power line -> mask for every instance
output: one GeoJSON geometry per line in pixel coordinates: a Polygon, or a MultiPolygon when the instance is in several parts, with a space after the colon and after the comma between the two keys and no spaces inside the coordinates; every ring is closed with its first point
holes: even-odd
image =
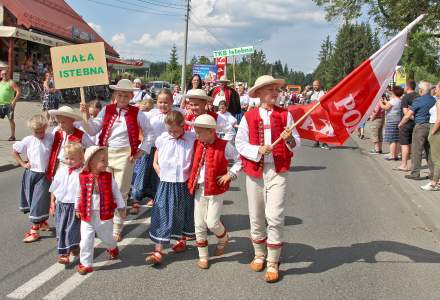
{"type": "Polygon", "coordinates": [[[156,1],[138,0],[137,1],[141,2],[158,6],[170,8],[181,9],[185,9],[185,5],[175,4],[168,3],[157,1],[156,1]]]}
{"type": "Polygon", "coordinates": [[[121,2],[124,3],[137,7],[149,9],[147,10],[155,13],[167,13],[165,14],[171,13],[175,13],[173,12],[165,11],[151,10],[151,8],[147,6],[137,4],[127,1],[121,0],[117,0],[117,2],[121,2]]]}
{"type": "Polygon", "coordinates": [[[147,14],[154,15],[175,16],[184,16],[181,14],[171,14],[158,12],[141,10],[130,8],[119,6],[102,2],[95,0],[88,0],[89,2],[93,2],[104,6],[116,8],[128,11],[147,14]]]}

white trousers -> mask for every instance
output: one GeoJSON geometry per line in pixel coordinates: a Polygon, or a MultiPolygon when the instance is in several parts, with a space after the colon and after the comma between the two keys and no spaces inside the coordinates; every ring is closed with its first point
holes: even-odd
{"type": "Polygon", "coordinates": [[[221,195],[217,196],[204,196],[204,187],[202,184],[195,194],[194,216],[195,228],[196,240],[199,242],[203,241],[207,241],[208,229],[212,232],[218,237],[225,234],[225,228],[220,220],[223,204],[223,200],[221,195]]]}
{"type": "Polygon", "coordinates": [[[246,176],[246,188],[247,192],[251,233],[251,237],[254,242],[264,242],[267,238],[267,244],[269,248],[272,246],[277,247],[281,246],[283,241],[284,217],[284,205],[287,189],[287,173],[276,173],[274,164],[266,163],[264,167],[262,178],[257,178],[246,176]]]}
{"type": "MultiPolygon", "coordinates": [[[[108,154],[109,168],[113,175],[125,202],[127,202],[128,195],[130,190],[132,177],[133,175],[134,163],[130,162],[129,159],[131,155],[131,151],[130,147],[124,147],[122,148],[108,148],[108,154]]],[[[123,219],[119,217],[119,212],[117,209],[114,214],[115,233],[120,233],[121,229],[122,231],[123,219]]]]}
{"type": "Polygon", "coordinates": [[[80,253],[80,263],[85,266],[93,266],[94,247],[95,233],[102,242],[104,246],[108,249],[113,249],[117,247],[117,244],[113,237],[113,221],[111,220],[101,221],[100,218],[99,211],[93,211],[91,217],[91,222],[81,221],[81,230],[80,253]]]}

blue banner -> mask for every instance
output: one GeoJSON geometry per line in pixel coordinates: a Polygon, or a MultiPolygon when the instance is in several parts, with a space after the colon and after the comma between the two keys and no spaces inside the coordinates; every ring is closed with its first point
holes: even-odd
{"type": "Polygon", "coordinates": [[[203,65],[195,64],[197,65],[193,65],[193,75],[198,74],[199,74],[202,80],[205,81],[216,81],[217,73],[217,69],[218,69],[216,65],[203,65]]]}

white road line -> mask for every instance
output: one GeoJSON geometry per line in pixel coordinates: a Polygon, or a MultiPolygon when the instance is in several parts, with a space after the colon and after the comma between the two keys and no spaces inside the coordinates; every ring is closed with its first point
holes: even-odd
{"type": "MultiPolygon", "coordinates": [[[[65,270],[65,266],[58,263],[56,263],[51,266],[28,281],[16,289],[6,296],[7,298],[16,299],[23,299],[34,291],[39,288],[54,277],[61,272],[65,270]]],[[[137,220],[128,220],[124,223],[129,224],[137,224],[148,223],[149,218],[142,218],[137,220]]],[[[101,242],[97,239],[95,242],[95,247],[101,242]]],[[[72,264],[76,263],[76,260],[72,260],[71,263],[72,264]]],[[[124,240],[118,244],[123,245],[124,240]]]]}
{"type": "MultiPolygon", "coordinates": [[[[90,273],[86,275],[81,275],[76,273],[62,283],[43,298],[43,299],[48,300],[57,300],[62,299],[69,294],[88,278],[93,275],[95,271],[99,270],[99,267],[106,266],[113,264],[116,261],[109,260],[93,264],[94,272],[90,273]],[[98,269],[95,268],[98,267],[98,269]]],[[[144,231],[146,229],[137,227],[139,228],[133,230],[135,238],[124,238],[118,245],[121,252],[126,246],[131,244],[137,240],[144,231]]],[[[142,220],[147,224],[151,223],[150,222],[151,218],[142,220]]],[[[106,255],[105,251],[102,255],[106,255]]]]}

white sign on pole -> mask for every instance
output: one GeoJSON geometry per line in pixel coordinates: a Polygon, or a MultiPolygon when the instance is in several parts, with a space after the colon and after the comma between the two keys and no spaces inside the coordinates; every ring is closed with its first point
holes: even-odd
{"type": "Polygon", "coordinates": [[[233,56],[243,55],[252,54],[254,51],[254,47],[252,46],[248,46],[246,47],[241,47],[237,48],[225,49],[221,50],[213,51],[213,54],[214,58],[224,57],[233,56]]]}

